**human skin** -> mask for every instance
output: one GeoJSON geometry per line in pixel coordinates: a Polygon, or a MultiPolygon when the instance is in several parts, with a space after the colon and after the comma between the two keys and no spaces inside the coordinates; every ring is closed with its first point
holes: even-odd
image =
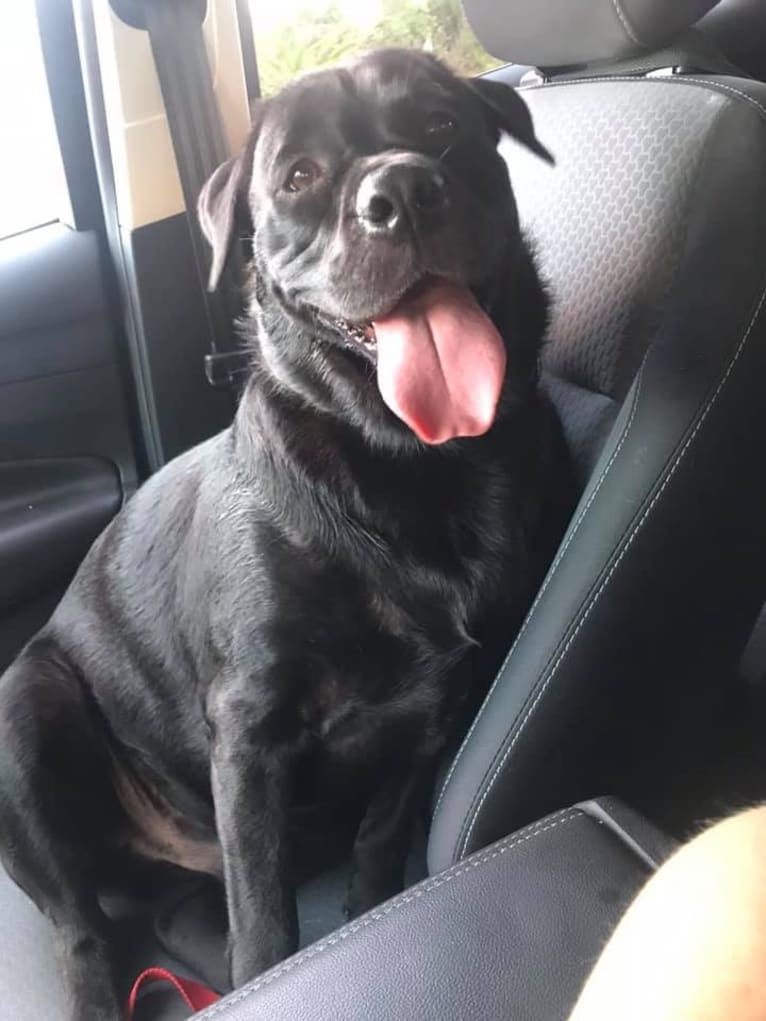
{"type": "Polygon", "coordinates": [[[648,882],[626,913],[595,966],[569,1021],[763,1021],[766,1017],[766,806],[740,813],[711,827],[680,849],[648,882]]]}

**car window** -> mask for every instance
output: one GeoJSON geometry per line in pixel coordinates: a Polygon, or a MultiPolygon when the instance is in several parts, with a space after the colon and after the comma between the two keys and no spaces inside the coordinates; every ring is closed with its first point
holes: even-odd
{"type": "Polygon", "coordinates": [[[478,74],[501,63],[485,52],[474,36],[463,14],[459,0],[280,0],[276,3],[265,3],[260,0],[250,0],[251,12],[262,94],[269,95],[301,72],[330,65],[355,53],[381,46],[403,46],[427,49],[444,59],[455,71],[466,75],[478,74]]]}
{"type": "Polygon", "coordinates": [[[8,236],[59,219],[67,208],[63,172],[48,91],[36,18],[35,5],[31,0],[24,1],[2,5],[0,40],[0,138],[2,142],[2,159],[0,163],[0,238],[8,236]]]}

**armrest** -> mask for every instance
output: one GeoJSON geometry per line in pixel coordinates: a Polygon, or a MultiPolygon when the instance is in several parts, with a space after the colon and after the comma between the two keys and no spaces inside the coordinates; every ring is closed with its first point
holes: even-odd
{"type": "Polygon", "coordinates": [[[69,577],[77,567],[92,543],[119,509],[123,498],[121,482],[116,465],[101,457],[68,457],[0,463],[0,612],[17,607],[27,599],[44,593],[69,577]]]}
{"type": "Polygon", "coordinates": [[[401,1021],[411,1018],[427,1021],[553,1021],[566,1018],[590,968],[625,907],[657,862],[673,848],[648,822],[610,798],[561,811],[514,834],[411,889],[293,957],[199,1015],[200,1021],[401,1021]]]}

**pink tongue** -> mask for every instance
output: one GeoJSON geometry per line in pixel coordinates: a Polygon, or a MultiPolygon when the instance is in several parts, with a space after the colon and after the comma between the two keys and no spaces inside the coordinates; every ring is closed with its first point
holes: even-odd
{"type": "Polygon", "coordinates": [[[439,444],[460,436],[476,436],[485,433],[493,423],[506,369],[506,351],[500,336],[489,318],[480,308],[467,287],[440,280],[403,302],[390,314],[374,321],[378,357],[377,376],[380,392],[389,408],[412,429],[421,440],[430,444],[439,444]]]}

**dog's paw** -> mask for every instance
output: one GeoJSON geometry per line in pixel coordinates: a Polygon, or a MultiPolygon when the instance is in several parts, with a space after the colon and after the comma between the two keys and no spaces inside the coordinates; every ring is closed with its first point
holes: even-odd
{"type": "Polygon", "coordinates": [[[235,940],[230,937],[228,946],[227,957],[231,988],[236,989],[240,988],[248,982],[288,957],[297,950],[297,937],[294,939],[281,933],[268,933],[254,932],[252,936],[235,940]]]}
{"type": "Polygon", "coordinates": [[[360,916],[400,892],[402,884],[394,882],[385,882],[373,883],[361,881],[355,876],[351,880],[343,907],[344,918],[349,921],[360,916]]]}
{"type": "Polygon", "coordinates": [[[368,909],[359,898],[356,894],[349,890],[344,901],[342,909],[344,918],[347,922],[352,920],[362,914],[368,909]]]}

